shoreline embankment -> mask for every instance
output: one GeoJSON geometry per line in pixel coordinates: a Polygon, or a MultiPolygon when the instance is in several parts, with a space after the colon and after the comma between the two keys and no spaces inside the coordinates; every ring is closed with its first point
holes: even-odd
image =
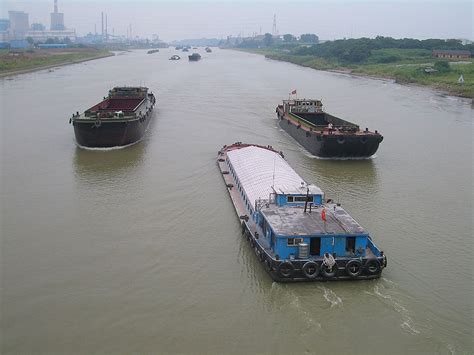
{"type": "Polygon", "coordinates": [[[99,59],[110,57],[116,54],[108,52],[107,53],[103,53],[89,57],[78,59],[67,59],[63,62],[58,62],[50,64],[34,66],[28,68],[20,69],[9,70],[0,72],[0,78],[19,75],[33,72],[38,71],[49,69],[62,66],[71,65],[94,60],[99,59]]]}

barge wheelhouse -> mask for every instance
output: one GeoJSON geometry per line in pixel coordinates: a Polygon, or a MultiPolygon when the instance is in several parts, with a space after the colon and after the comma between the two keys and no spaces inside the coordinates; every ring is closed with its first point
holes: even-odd
{"type": "Polygon", "coordinates": [[[273,279],[280,282],[338,280],[351,279],[371,279],[380,277],[387,260],[383,252],[376,246],[366,230],[359,224],[338,204],[324,201],[324,193],[316,186],[305,182],[289,165],[284,159],[283,154],[270,147],[238,143],[223,147],[218,153],[217,162],[242,225],[243,234],[249,241],[257,256],[273,279]]]}
{"type": "Polygon", "coordinates": [[[293,99],[289,100],[283,100],[283,104],[277,106],[276,111],[280,127],[284,130],[308,151],[315,156],[323,158],[342,159],[348,159],[367,158],[375,154],[384,137],[378,131],[372,132],[367,129],[361,131],[358,125],[355,124],[324,112],[321,100],[299,99],[293,99]]]}
{"type": "Polygon", "coordinates": [[[109,91],[109,95],[100,102],[87,110],[82,114],[77,113],[73,115],[69,122],[73,124],[76,140],[79,146],[93,148],[104,148],[130,145],[141,140],[152,118],[152,111],[156,101],[154,94],[148,92],[148,88],[144,87],[115,87],[109,91]]]}

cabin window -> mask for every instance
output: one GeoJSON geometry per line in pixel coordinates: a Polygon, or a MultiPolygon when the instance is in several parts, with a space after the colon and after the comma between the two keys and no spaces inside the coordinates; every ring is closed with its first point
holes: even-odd
{"type": "Polygon", "coordinates": [[[289,202],[289,203],[294,201],[294,200],[293,196],[287,196],[287,202],[289,202]]]}
{"type": "Polygon", "coordinates": [[[287,241],[287,246],[296,246],[301,243],[303,242],[303,238],[288,238],[287,241]]]}
{"type": "Polygon", "coordinates": [[[346,253],[353,254],[355,253],[356,237],[346,237],[346,253]]]}
{"type": "Polygon", "coordinates": [[[295,202],[304,202],[308,201],[309,202],[313,202],[313,196],[296,196],[295,198],[295,202]]]}

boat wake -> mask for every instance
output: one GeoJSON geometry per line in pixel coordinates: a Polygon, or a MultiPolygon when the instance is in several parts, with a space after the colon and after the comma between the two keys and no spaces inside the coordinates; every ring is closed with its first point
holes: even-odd
{"type": "Polygon", "coordinates": [[[413,335],[417,335],[421,333],[416,327],[414,322],[412,318],[410,317],[410,313],[407,308],[406,308],[396,300],[389,294],[384,292],[384,286],[379,287],[379,285],[374,285],[373,293],[366,291],[367,294],[375,296],[382,300],[394,309],[401,317],[402,322],[400,325],[402,329],[409,333],[413,335]]]}
{"type": "Polygon", "coordinates": [[[355,160],[371,160],[377,158],[377,154],[367,157],[322,157],[316,156],[308,152],[305,148],[300,145],[298,145],[299,150],[308,157],[313,159],[322,160],[336,160],[340,161],[355,160]]]}
{"type": "Polygon", "coordinates": [[[323,286],[318,288],[323,291],[323,296],[328,303],[329,303],[331,308],[336,306],[338,305],[342,305],[342,299],[338,296],[337,296],[335,292],[330,289],[327,288],[323,286]]]}
{"type": "Polygon", "coordinates": [[[320,160],[343,160],[341,161],[350,160],[368,160],[375,159],[377,156],[377,154],[375,154],[369,157],[330,157],[330,158],[314,156],[314,155],[307,153],[306,155],[312,158],[320,160]]]}
{"type": "Polygon", "coordinates": [[[121,146],[107,147],[89,147],[83,146],[79,144],[76,141],[76,145],[80,148],[85,150],[96,151],[110,151],[123,149],[134,145],[142,141],[143,139],[143,138],[135,142],[125,145],[121,146]]]}
{"type": "Polygon", "coordinates": [[[306,327],[306,330],[311,330],[311,332],[317,331],[321,331],[322,327],[321,323],[317,322],[313,315],[308,312],[307,309],[309,309],[307,305],[302,305],[299,297],[295,295],[292,299],[290,306],[291,306],[297,310],[300,314],[301,315],[300,320],[301,318],[304,322],[306,327]]]}

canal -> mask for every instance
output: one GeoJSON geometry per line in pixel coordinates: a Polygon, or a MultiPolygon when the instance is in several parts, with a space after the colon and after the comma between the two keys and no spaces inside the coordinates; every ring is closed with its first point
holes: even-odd
{"type": "Polygon", "coordinates": [[[216,49],[197,62],[167,60],[176,50],[162,49],[151,56],[144,51],[123,52],[113,57],[0,79],[1,219],[1,353],[9,353],[275,353],[427,353],[460,354],[473,352],[473,155],[473,119],[471,102],[419,87],[397,85],[392,82],[317,71],[247,53],[216,49]],[[388,257],[388,266],[379,280],[354,282],[287,284],[272,283],[241,234],[240,225],[215,162],[219,148],[234,141],[268,144],[283,152],[290,165],[308,181],[320,186],[328,197],[337,201],[366,228],[388,257]],[[274,107],[295,88],[301,97],[322,99],[326,111],[385,135],[375,158],[360,161],[331,161],[312,158],[278,126],[274,107]],[[158,101],[150,128],[142,142],[125,149],[103,151],[79,149],[75,144],[73,128],[68,122],[73,112],[82,111],[99,101],[113,85],[146,85],[156,94],[158,101]]]}

